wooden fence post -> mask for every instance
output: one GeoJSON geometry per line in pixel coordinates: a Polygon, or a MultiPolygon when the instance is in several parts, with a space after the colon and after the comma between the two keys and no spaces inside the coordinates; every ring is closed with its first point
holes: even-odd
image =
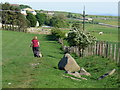
{"type": "Polygon", "coordinates": [[[99,54],[101,57],[101,40],[99,43],[99,54]]]}
{"type": "Polygon", "coordinates": [[[116,44],[114,44],[114,55],[113,60],[116,60],[116,44]]]}
{"type": "Polygon", "coordinates": [[[96,43],[95,41],[94,48],[94,55],[96,55],[96,43]]]}
{"type": "Polygon", "coordinates": [[[109,48],[108,43],[106,43],[106,47],[105,50],[106,48],[105,53],[106,59],[108,56],[108,46],[109,48]]]}
{"type": "Polygon", "coordinates": [[[97,55],[101,55],[99,54],[100,52],[100,42],[98,42],[98,43],[97,47],[98,45],[97,50],[97,55]]]}
{"type": "Polygon", "coordinates": [[[105,46],[104,48],[105,44],[103,41],[102,47],[103,51],[102,49],[102,56],[104,57],[105,46]]]}
{"type": "Polygon", "coordinates": [[[94,55],[94,45],[92,45],[92,55],[94,55]]]}
{"type": "Polygon", "coordinates": [[[76,55],[79,56],[79,48],[77,46],[76,51],[76,55]]]}
{"type": "Polygon", "coordinates": [[[100,56],[102,56],[103,46],[103,41],[101,41],[100,44],[100,56]]]}
{"type": "Polygon", "coordinates": [[[75,45],[74,48],[73,52],[75,53],[75,45]]]}
{"type": "Polygon", "coordinates": [[[88,49],[89,53],[89,57],[91,54],[91,46],[89,44],[88,48],[89,47],[88,49]]]}
{"type": "Polygon", "coordinates": [[[113,47],[111,43],[110,45],[110,58],[112,59],[113,54],[112,53],[112,49],[113,47]]]}
{"type": "Polygon", "coordinates": [[[118,48],[118,52],[117,63],[119,63],[120,55],[120,48],[118,48]]]}
{"type": "Polygon", "coordinates": [[[72,46],[71,49],[71,53],[74,53],[74,46],[72,46]]]}
{"type": "Polygon", "coordinates": [[[98,41],[96,44],[96,55],[98,55],[98,41]]]}
{"type": "Polygon", "coordinates": [[[85,48],[84,55],[86,58],[87,54],[87,48],[85,48]]]}
{"type": "Polygon", "coordinates": [[[104,41],[104,49],[103,56],[106,57],[106,43],[104,41]]]}
{"type": "Polygon", "coordinates": [[[89,56],[89,45],[87,48],[87,56],[89,56]]]}
{"type": "Polygon", "coordinates": [[[104,42],[102,40],[101,49],[101,56],[103,56],[103,51],[104,47],[103,49],[104,42]]]}
{"type": "Polygon", "coordinates": [[[93,56],[94,54],[94,49],[95,47],[93,43],[92,50],[93,56]]]}
{"type": "Polygon", "coordinates": [[[108,44],[108,57],[106,58],[110,58],[110,44],[108,44]]]}
{"type": "Polygon", "coordinates": [[[75,53],[77,56],[77,45],[75,48],[75,53]]]}
{"type": "Polygon", "coordinates": [[[89,47],[87,47],[86,50],[87,52],[86,56],[89,56],[89,47]]]}
{"type": "Polygon", "coordinates": [[[92,49],[91,51],[92,47],[91,44],[90,46],[89,44],[89,55],[92,55],[92,49]]]}

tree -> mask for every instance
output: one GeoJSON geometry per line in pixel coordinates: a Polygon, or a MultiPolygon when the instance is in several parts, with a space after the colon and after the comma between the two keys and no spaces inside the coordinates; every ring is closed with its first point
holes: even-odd
{"type": "Polygon", "coordinates": [[[57,39],[61,38],[64,39],[65,37],[65,32],[62,31],[58,28],[53,28],[51,31],[52,35],[57,39]]]}
{"type": "Polygon", "coordinates": [[[26,22],[26,18],[20,13],[20,8],[17,6],[12,6],[8,3],[4,3],[3,5],[2,3],[2,11],[3,9],[2,14],[2,23],[5,24],[5,29],[13,30],[17,30],[22,31],[20,30],[25,31],[21,29],[25,29],[27,26],[26,22]],[[9,27],[6,25],[9,24],[9,27]],[[19,29],[17,27],[18,25],[19,29]],[[20,18],[22,19],[19,19],[20,18]]]}
{"type": "Polygon", "coordinates": [[[33,9],[31,7],[27,5],[21,5],[23,4],[19,5],[20,9],[29,8],[33,9]]]}
{"type": "Polygon", "coordinates": [[[46,19],[46,15],[43,13],[37,13],[36,18],[39,23],[39,26],[43,25],[44,24],[45,24],[46,19]]]}
{"type": "Polygon", "coordinates": [[[26,17],[30,23],[31,28],[32,27],[35,27],[37,22],[36,17],[31,13],[27,13],[27,16],[26,17]]]}
{"type": "Polygon", "coordinates": [[[2,4],[2,10],[3,10],[5,11],[2,11],[2,23],[4,24],[8,24],[8,20],[9,22],[8,17],[9,19],[8,15],[8,11],[5,10],[11,10],[10,9],[10,4],[8,3],[4,3],[6,4],[2,4]]]}
{"type": "Polygon", "coordinates": [[[18,19],[17,23],[19,26],[19,31],[27,32],[26,31],[26,29],[29,25],[29,20],[28,22],[24,15],[21,15],[19,12],[17,19],[18,19]]]}
{"type": "Polygon", "coordinates": [[[60,28],[61,27],[68,27],[70,25],[65,21],[64,17],[59,15],[60,16],[55,16],[50,19],[50,24],[51,26],[60,28]]]}
{"type": "Polygon", "coordinates": [[[70,33],[69,31],[68,35],[67,40],[70,46],[78,46],[79,50],[79,56],[83,56],[83,55],[85,48],[89,46],[89,45],[94,43],[96,39],[94,36],[90,35],[90,33],[83,31],[78,30],[80,29],[74,28],[73,29],[70,33]]]}
{"type": "Polygon", "coordinates": [[[70,18],[74,17],[73,16],[72,13],[68,13],[67,17],[70,18]]]}
{"type": "Polygon", "coordinates": [[[77,23],[77,22],[72,25],[72,30],[77,30],[75,29],[79,30],[82,30],[82,24],[81,23],[77,23]]]}
{"type": "Polygon", "coordinates": [[[51,26],[50,25],[50,21],[51,17],[48,15],[46,15],[45,25],[51,26]]]}

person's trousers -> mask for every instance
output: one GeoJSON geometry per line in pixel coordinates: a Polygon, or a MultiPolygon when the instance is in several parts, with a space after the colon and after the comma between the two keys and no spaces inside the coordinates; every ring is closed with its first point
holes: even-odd
{"type": "Polygon", "coordinates": [[[39,57],[39,47],[32,47],[33,52],[34,56],[35,57],[39,57]]]}

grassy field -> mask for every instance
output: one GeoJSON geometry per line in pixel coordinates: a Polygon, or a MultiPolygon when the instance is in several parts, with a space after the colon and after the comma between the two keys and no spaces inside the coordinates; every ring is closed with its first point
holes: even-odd
{"type": "Polygon", "coordinates": [[[83,58],[79,58],[73,54],[72,55],[80,66],[80,67],[84,67],[92,76],[83,76],[81,77],[85,77],[89,80],[84,80],[78,81],[63,77],[63,75],[68,75],[64,73],[66,71],[60,70],[58,68],[58,63],[63,56],[64,55],[63,51],[60,50],[61,46],[49,35],[48,35],[28,34],[20,32],[6,31],[2,31],[3,36],[2,43],[2,64],[3,62],[2,69],[2,87],[5,88],[116,88],[119,86],[120,88],[118,77],[118,72],[117,74],[118,69],[118,65],[115,64],[114,61],[104,58],[97,56],[92,56],[83,58]],[[31,48],[29,47],[31,40],[33,37],[34,36],[38,36],[38,38],[40,41],[41,49],[40,49],[43,55],[43,57],[41,58],[34,58],[33,55],[31,48]],[[117,70],[114,74],[105,78],[101,80],[96,80],[98,77],[110,71],[115,68],[117,70]],[[38,64],[36,65],[33,64],[38,64]]]}
{"type": "MultiPolygon", "coordinates": [[[[118,28],[114,27],[102,26],[103,25],[93,24],[85,23],[85,27],[86,31],[88,31],[92,33],[98,40],[107,41],[114,42],[118,42],[118,28]],[[103,35],[99,35],[99,32],[103,32],[103,35]]],[[[118,20],[116,19],[117,20],[113,19],[107,20],[95,19],[94,21],[107,24],[114,25],[118,26],[118,20]]],[[[77,22],[79,23],[82,22],[74,19],[73,19],[67,19],[68,22],[75,22],[73,23],[77,22]]]]}
{"type": "MultiPolygon", "coordinates": [[[[104,41],[115,42],[119,42],[118,39],[118,28],[105,26],[100,25],[96,24],[87,24],[86,22],[85,26],[85,30],[89,32],[94,36],[98,39],[96,40],[104,41]],[[103,35],[99,35],[99,32],[103,32],[103,35]]],[[[66,33],[70,31],[68,30],[61,30],[64,31],[66,33]]]]}
{"type": "Polygon", "coordinates": [[[105,26],[100,25],[96,24],[85,24],[85,29],[89,31],[102,32],[104,32],[110,34],[110,33],[114,34],[118,34],[118,28],[105,26]]]}
{"type": "Polygon", "coordinates": [[[85,27],[87,31],[91,32],[98,40],[107,41],[114,42],[118,42],[118,28],[112,27],[103,26],[99,25],[95,24],[97,25],[93,24],[86,24],[86,27],[85,27]],[[99,32],[103,32],[103,35],[99,35],[99,32]]]}
{"type": "Polygon", "coordinates": [[[93,20],[100,23],[111,24],[109,25],[114,25],[118,26],[118,19],[112,19],[108,20],[107,18],[107,20],[99,19],[95,19],[93,20]]]}

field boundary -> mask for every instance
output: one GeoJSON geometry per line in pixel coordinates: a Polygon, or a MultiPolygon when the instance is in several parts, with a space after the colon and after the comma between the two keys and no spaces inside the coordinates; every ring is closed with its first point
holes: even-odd
{"type": "MultiPolygon", "coordinates": [[[[114,60],[116,63],[119,63],[120,55],[120,48],[117,43],[111,43],[103,41],[97,41],[97,43],[96,41],[94,45],[89,45],[82,53],[83,57],[94,55],[102,56],[102,57],[114,60]]],[[[62,40],[59,39],[59,43],[62,44],[62,49],[64,52],[73,53],[74,53],[79,56],[79,52],[80,52],[78,47],[76,46],[71,46],[73,47],[67,46],[65,46],[62,41],[62,40]]]]}

